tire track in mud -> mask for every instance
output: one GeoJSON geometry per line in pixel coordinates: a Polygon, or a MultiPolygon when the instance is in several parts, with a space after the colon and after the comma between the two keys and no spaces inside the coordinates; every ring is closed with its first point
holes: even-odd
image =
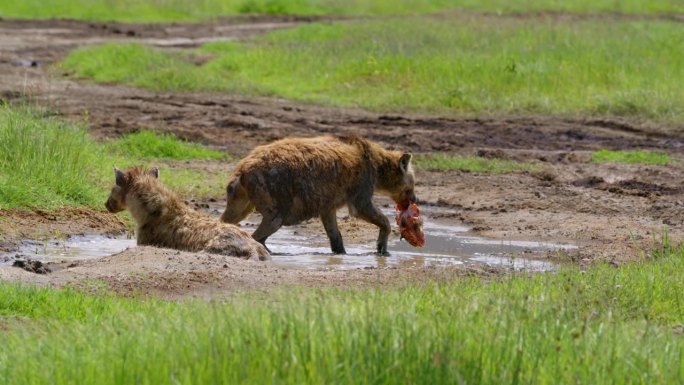
{"type": "Polygon", "coordinates": [[[680,152],[684,151],[684,142],[681,138],[647,128],[633,126],[626,123],[603,120],[580,120],[553,118],[440,118],[403,115],[376,114],[354,109],[337,109],[304,105],[279,99],[265,98],[246,98],[219,94],[161,94],[143,95],[138,94],[122,98],[107,106],[108,111],[96,116],[91,112],[99,107],[92,105],[90,116],[96,127],[95,134],[105,136],[116,136],[145,127],[153,127],[175,133],[185,138],[228,148],[238,154],[243,154],[253,146],[292,135],[306,136],[345,133],[362,135],[396,148],[409,149],[415,152],[451,152],[474,148],[533,149],[548,151],[576,151],[580,150],[649,148],[680,152]],[[119,113],[109,114],[111,109],[119,109],[119,113]]]}

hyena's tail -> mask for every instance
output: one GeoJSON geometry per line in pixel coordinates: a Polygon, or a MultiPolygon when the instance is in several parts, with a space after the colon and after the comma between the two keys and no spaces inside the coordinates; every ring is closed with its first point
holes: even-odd
{"type": "Polygon", "coordinates": [[[236,224],[245,218],[254,210],[254,206],[249,198],[246,190],[242,184],[240,175],[235,175],[231,181],[227,184],[227,201],[226,208],[221,217],[221,221],[224,222],[236,224]]]}

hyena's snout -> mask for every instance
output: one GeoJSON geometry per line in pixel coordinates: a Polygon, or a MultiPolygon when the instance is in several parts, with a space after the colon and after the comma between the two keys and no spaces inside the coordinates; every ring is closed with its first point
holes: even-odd
{"type": "Polygon", "coordinates": [[[108,211],[108,212],[112,213],[114,211],[111,203],[111,199],[109,199],[105,202],[105,206],[108,211]]]}
{"type": "Polygon", "coordinates": [[[417,198],[413,190],[409,190],[411,191],[405,191],[403,192],[399,195],[394,198],[395,202],[402,206],[403,207],[407,207],[411,204],[413,203],[417,203],[417,198]]]}
{"type": "Polygon", "coordinates": [[[224,210],[220,217],[220,221],[225,223],[229,223],[229,213],[228,215],[227,210],[224,210]]]}
{"type": "Polygon", "coordinates": [[[115,200],[111,198],[110,198],[105,202],[105,206],[109,213],[117,213],[121,211],[123,211],[123,209],[119,203],[115,200]]]}

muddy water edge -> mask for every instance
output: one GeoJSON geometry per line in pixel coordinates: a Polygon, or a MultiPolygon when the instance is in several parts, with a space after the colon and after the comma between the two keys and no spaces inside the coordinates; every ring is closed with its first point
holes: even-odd
{"type": "MultiPolygon", "coordinates": [[[[554,265],[551,261],[528,257],[550,252],[576,249],[576,245],[547,242],[543,240],[529,241],[506,239],[489,239],[473,235],[469,228],[454,220],[443,219],[448,209],[431,206],[422,207],[425,224],[426,245],[418,249],[392,235],[390,242],[391,255],[387,257],[376,256],[373,251],[375,242],[354,243],[354,239],[346,241],[348,255],[335,255],[331,253],[325,233],[316,229],[315,224],[303,225],[282,228],[268,239],[267,243],[273,254],[273,264],[283,268],[323,270],[378,268],[395,267],[400,268],[469,265],[484,265],[492,267],[531,271],[553,270],[554,265]]],[[[107,236],[100,234],[86,234],[41,241],[24,240],[15,252],[0,254],[0,263],[12,264],[18,261],[36,260],[46,264],[63,265],[85,260],[90,260],[118,253],[135,246],[135,241],[130,234],[118,236],[107,236]]],[[[240,224],[249,232],[253,231],[261,220],[259,214],[253,214],[240,224]]],[[[202,209],[217,217],[223,207],[211,205],[202,209]]],[[[387,204],[384,211],[393,224],[395,213],[387,204]]],[[[340,220],[348,219],[346,212],[341,209],[340,220]]]]}

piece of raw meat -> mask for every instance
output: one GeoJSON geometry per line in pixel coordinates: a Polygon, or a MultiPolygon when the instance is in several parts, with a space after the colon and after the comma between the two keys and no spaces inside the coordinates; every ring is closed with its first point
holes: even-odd
{"type": "Polygon", "coordinates": [[[402,207],[402,205],[397,205],[396,208],[397,209],[396,222],[399,227],[402,238],[406,239],[408,243],[415,247],[422,247],[425,243],[425,238],[423,230],[423,223],[418,206],[414,203],[410,203],[407,207],[402,207]]]}

